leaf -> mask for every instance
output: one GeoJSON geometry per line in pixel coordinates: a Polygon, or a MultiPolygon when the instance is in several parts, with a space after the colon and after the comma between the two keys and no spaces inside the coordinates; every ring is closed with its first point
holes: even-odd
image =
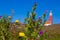
{"type": "Polygon", "coordinates": [[[45,12],[42,16],[43,20],[44,19],[46,15],[45,12]]]}

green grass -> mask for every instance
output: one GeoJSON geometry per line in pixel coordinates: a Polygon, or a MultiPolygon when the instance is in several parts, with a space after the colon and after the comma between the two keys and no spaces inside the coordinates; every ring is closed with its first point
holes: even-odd
{"type": "Polygon", "coordinates": [[[46,39],[49,40],[60,40],[60,35],[56,34],[58,35],[51,36],[53,37],[46,39]]]}

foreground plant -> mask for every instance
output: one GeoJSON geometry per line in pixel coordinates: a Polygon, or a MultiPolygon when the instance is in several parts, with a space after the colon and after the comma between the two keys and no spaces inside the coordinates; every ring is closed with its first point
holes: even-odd
{"type": "Polygon", "coordinates": [[[0,20],[0,40],[9,40],[11,35],[10,34],[10,29],[9,31],[10,24],[10,20],[7,15],[5,17],[5,15],[1,17],[0,20]]]}
{"type": "MultiPolygon", "coordinates": [[[[31,39],[36,40],[38,38],[38,35],[40,35],[44,34],[41,32],[41,34],[38,33],[40,32],[42,28],[45,23],[46,19],[45,21],[45,17],[46,15],[44,11],[44,13],[41,18],[40,16],[39,19],[37,19],[35,18],[36,14],[35,12],[37,4],[35,3],[32,9],[32,11],[30,15],[29,15],[29,12],[28,13],[29,16],[27,18],[25,19],[25,23],[26,25],[25,26],[26,36],[30,38],[30,40],[33,40],[31,39]]],[[[42,36],[41,37],[39,36],[40,39],[42,36]]]]}

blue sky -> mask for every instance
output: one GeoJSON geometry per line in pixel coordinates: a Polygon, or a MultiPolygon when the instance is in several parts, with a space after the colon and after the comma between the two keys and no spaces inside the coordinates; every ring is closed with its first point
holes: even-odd
{"type": "Polygon", "coordinates": [[[14,9],[15,11],[12,21],[15,21],[17,19],[21,21],[19,22],[23,22],[24,20],[24,18],[26,18],[27,11],[31,11],[30,12],[32,11],[32,7],[34,4],[34,2],[37,2],[37,6],[36,13],[37,15],[36,16],[37,18],[42,15],[45,10],[48,10],[48,13],[46,13],[46,19],[48,19],[49,15],[49,11],[52,10],[53,14],[53,23],[55,24],[60,23],[60,0],[0,0],[0,15],[6,14],[11,15],[11,10],[14,9]]]}

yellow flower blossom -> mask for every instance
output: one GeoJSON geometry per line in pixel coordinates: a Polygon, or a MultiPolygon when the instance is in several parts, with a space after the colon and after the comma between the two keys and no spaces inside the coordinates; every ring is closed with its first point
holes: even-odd
{"type": "Polygon", "coordinates": [[[19,32],[19,36],[21,37],[24,37],[25,35],[25,33],[21,32],[19,32]]]}
{"type": "Polygon", "coordinates": [[[19,20],[14,21],[17,22],[19,22],[19,20]]]}

